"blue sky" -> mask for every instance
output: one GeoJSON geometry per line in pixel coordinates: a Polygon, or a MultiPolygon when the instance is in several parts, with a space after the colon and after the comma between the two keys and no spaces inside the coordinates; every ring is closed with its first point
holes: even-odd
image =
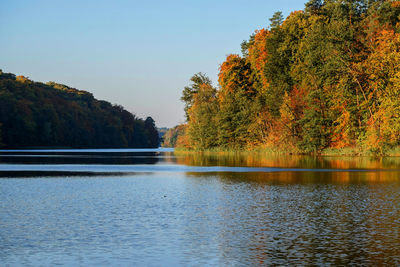
{"type": "Polygon", "coordinates": [[[57,0],[2,0],[0,11],[0,68],[4,71],[26,76],[36,81],[46,82],[50,80],[92,92],[96,98],[123,105],[127,109],[140,117],[152,116],[158,126],[173,126],[184,121],[183,103],[179,100],[183,87],[187,85],[191,76],[198,72],[205,72],[216,83],[218,68],[228,53],[240,53],[240,43],[256,29],[264,28],[269,25],[269,19],[275,11],[282,11],[285,17],[292,11],[303,9],[305,1],[293,0],[269,1],[250,0],[244,1],[232,0],[172,1],[131,1],[115,0],[111,1],[57,0]]]}

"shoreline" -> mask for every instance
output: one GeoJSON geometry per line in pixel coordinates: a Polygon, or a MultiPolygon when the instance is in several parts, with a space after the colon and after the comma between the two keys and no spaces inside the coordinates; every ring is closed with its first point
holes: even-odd
{"type": "Polygon", "coordinates": [[[233,154],[237,153],[242,154],[248,153],[255,154],[259,153],[260,154],[281,155],[290,156],[299,156],[332,157],[386,157],[400,157],[400,147],[396,147],[388,150],[383,153],[375,153],[371,151],[366,151],[356,147],[352,147],[339,149],[329,148],[323,150],[319,152],[308,152],[310,153],[296,151],[292,150],[284,150],[276,148],[268,148],[260,149],[262,148],[248,149],[232,149],[216,148],[203,150],[199,150],[183,148],[175,148],[174,152],[180,154],[189,154],[193,153],[210,154],[233,154]]]}

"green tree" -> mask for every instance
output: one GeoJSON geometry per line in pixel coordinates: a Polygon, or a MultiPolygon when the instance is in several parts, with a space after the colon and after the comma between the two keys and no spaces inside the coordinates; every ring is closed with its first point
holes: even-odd
{"type": "Polygon", "coordinates": [[[199,88],[198,92],[194,94],[192,107],[188,111],[189,114],[188,131],[189,138],[193,147],[196,149],[204,150],[213,147],[217,145],[217,141],[216,137],[218,132],[217,131],[218,127],[217,122],[218,104],[216,95],[217,91],[214,87],[209,84],[202,84],[199,88]]]}
{"type": "Polygon", "coordinates": [[[2,126],[2,142],[7,147],[47,146],[80,147],[150,147],[157,147],[158,143],[154,136],[154,123],[147,122],[145,130],[145,122],[118,105],[112,105],[108,102],[95,99],[91,93],[52,82],[46,84],[32,81],[22,76],[17,76],[13,74],[0,72],[0,122],[2,126]]]}
{"type": "Polygon", "coordinates": [[[309,0],[305,5],[305,11],[308,13],[313,14],[317,14],[321,9],[323,5],[323,0],[309,0]]]}
{"type": "Polygon", "coordinates": [[[254,100],[257,93],[253,86],[250,64],[246,62],[246,60],[236,55],[229,55],[221,66],[220,68],[219,79],[220,89],[218,93],[219,103],[218,125],[219,129],[218,134],[219,144],[226,147],[239,148],[245,147],[248,141],[249,129],[251,123],[251,119],[254,113],[254,100]]]}
{"type": "Polygon", "coordinates": [[[159,135],[155,125],[155,121],[150,117],[147,117],[145,121],[144,122],[144,129],[145,129],[148,141],[147,140],[148,147],[152,148],[157,147],[159,147],[159,135]]]}
{"type": "Polygon", "coordinates": [[[185,104],[184,110],[185,110],[186,119],[189,120],[188,112],[191,107],[192,107],[194,100],[194,95],[199,92],[200,87],[204,84],[210,85],[210,87],[212,83],[210,79],[204,74],[200,72],[191,77],[190,81],[192,82],[189,86],[185,87],[182,93],[181,102],[182,100],[185,104]]]}
{"type": "Polygon", "coordinates": [[[279,12],[275,12],[271,18],[269,19],[270,21],[270,29],[273,30],[280,27],[283,22],[284,19],[281,11],[277,11],[279,12]]]}

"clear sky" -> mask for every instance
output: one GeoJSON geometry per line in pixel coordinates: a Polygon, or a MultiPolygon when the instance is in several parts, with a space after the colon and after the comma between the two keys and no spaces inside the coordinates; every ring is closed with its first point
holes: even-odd
{"type": "Polygon", "coordinates": [[[219,64],[223,62],[227,54],[240,52],[240,43],[249,37],[253,30],[268,27],[269,19],[275,11],[282,11],[285,17],[292,11],[303,9],[305,1],[299,0],[262,1],[258,0],[163,0],[144,1],[104,0],[1,0],[0,11],[0,68],[4,71],[26,76],[33,80],[42,82],[53,81],[93,93],[96,98],[119,104],[140,117],[152,116],[158,127],[171,127],[184,121],[183,103],[179,100],[183,87],[187,85],[191,76],[198,72],[205,72],[216,83],[219,64]]]}

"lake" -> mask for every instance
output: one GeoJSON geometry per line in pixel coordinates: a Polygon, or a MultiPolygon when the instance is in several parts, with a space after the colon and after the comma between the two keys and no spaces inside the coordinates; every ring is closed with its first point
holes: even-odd
{"type": "Polygon", "coordinates": [[[156,266],[185,266],[298,265],[400,265],[400,158],[334,157],[291,156],[244,153],[216,154],[174,153],[172,149],[88,149],[82,150],[0,150],[0,265],[7,266],[43,265],[48,266],[60,265],[107,266],[113,265],[156,266]]]}

